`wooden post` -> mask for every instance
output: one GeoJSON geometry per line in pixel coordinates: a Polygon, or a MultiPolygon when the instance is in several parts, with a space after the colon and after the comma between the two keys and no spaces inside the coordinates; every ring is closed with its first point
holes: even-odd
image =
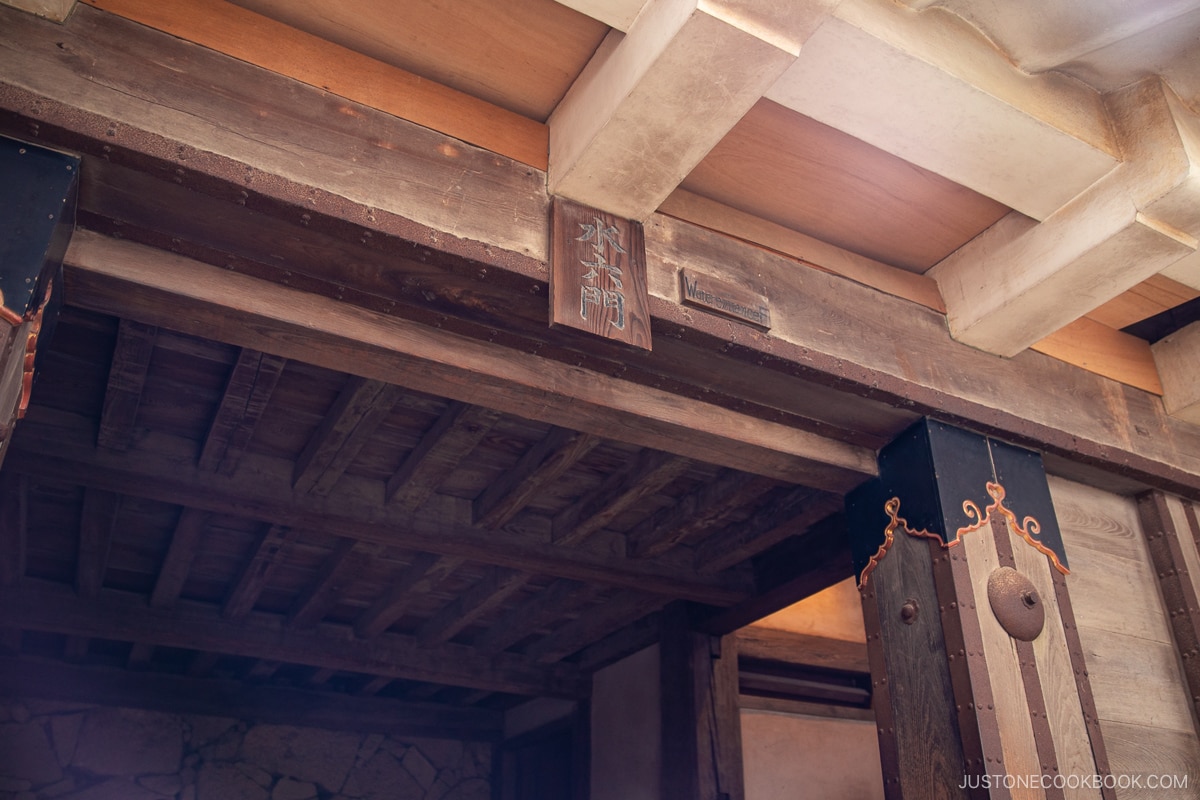
{"type": "Polygon", "coordinates": [[[744,799],[736,640],[733,635],[719,637],[695,631],[689,626],[686,609],[681,603],[666,608],[661,616],[660,663],[662,710],[662,800],[740,800],[744,799]]]}
{"type": "Polygon", "coordinates": [[[1039,454],[932,421],[924,419],[880,452],[880,476],[847,497],[847,511],[863,602],[886,798],[1112,798],[1112,789],[1104,787],[1108,765],[1065,580],[1068,565],[1039,454]]]}
{"type": "Polygon", "coordinates": [[[0,137],[0,214],[0,464],[5,456],[15,422],[23,416],[32,385],[38,336],[47,336],[53,321],[53,311],[47,311],[47,304],[61,294],[61,264],[73,226],[79,159],[5,137],[0,137]]]}

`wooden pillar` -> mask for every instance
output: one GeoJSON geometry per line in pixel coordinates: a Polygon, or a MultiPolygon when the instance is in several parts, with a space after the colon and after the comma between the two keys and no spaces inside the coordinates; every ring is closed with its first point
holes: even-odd
{"type": "Polygon", "coordinates": [[[660,657],[662,712],[662,799],[667,800],[744,800],[736,640],[733,634],[721,637],[695,631],[690,625],[686,609],[681,603],[666,608],[661,617],[660,657]]]}
{"type": "Polygon", "coordinates": [[[4,458],[15,422],[23,416],[31,389],[38,338],[48,336],[54,313],[46,307],[61,294],[61,263],[73,227],[79,158],[0,136],[0,265],[0,464],[4,458]]]}
{"type": "Polygon", "coordinates": [[[847,514],[860,578],[886,798],[1112,798],[1112,789],[1105,787],[1108,765],[1064,576],[1068,567],[1039,454],[930,420],[923,420],[880,452],[880,476],[847,497],[847,514]]]}

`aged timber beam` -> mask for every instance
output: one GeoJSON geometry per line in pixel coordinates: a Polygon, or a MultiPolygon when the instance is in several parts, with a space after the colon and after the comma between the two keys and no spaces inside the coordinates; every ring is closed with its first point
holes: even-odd
{"type": "Polygon", "coordinates": [[[1200,351],[1200,322],[1195,322],[1157,342],[1151,347],[1162,381],[1164,390],[1163,401],[1168,414],[1185,421],[1200,425],[1200,351]]]}
{"type": "Polygon", "coordinates": [[[322,668],[522,694],[578,697],[587,691],[579,675],[568,665],[540,665],[514,654],[495,654],[484,657],[461,645],[422,646],[410,637],[387,634],[366,642],[357,638],[349,627],[326,625],[307,631],[288,630],[282,616],[252,612],[240,620],[226,620],[215,606],[180,600],[172,609],[147,608],[142,596],[104,589],[94,600],[82,601],[58,585],[25,583],[21,588],[0,590],[0,627],[11,626],[75,636],[140,642],[157,646],[183,648],[269,660],[280,660],[322,668]]]}
{"type": "Polygon", "coordinates": [[[71,300],[76,305],[210,338],[216,330],[231,343],[341,371],[347,366],[347,353],[354,353],[353,367],[360,376],[469,402],[487,402],[493,409],[776,478],[844,492],[874,472],[873,453],[862,448],[545,359],[465,338],[223,270],[154,249],[80,231],[69,252],[71,300]],[[312,327],[313,319],[322,319],[322,330],[312,327]]]}
{"type": "Polygon", "coordinates": [[[96,703],[177,713],[245,717],[277,724],[310,725],[328,729],[482,740],[496,740],[502,733],[503,713],[494,710],[410,702],[387,698],[371,698],[277,686],[251,685],[237,681],[208,679],[200,680],[169,674],[125,671],[106,667],[83,667],[26,657],[0,659],[0,693],[72,703],[96,703]]]}
{"type": "Polygon", "coordinates": [[[549,542],[549,520],[541,517],[521,518],[498,533],[471,526],[471,502],[445,496],[433,496],[418,513],[381,505],[382,482],[345,475],[337,492],[324,498],[297,491],[290,486],[292,463],[284,459],[245,455],[245,472],[229,477],[196,469],[191,447],[187,441],[160,437],[155,442],[173,453],[169,456],[138,449],[126,460],[94,447],[52,438],[40,438],[33,429],[13,450],[12,470],[83,484],[93,488],[153,499],[201,512],[215,512],[285,526],[323,529],[337,536],[553,576],[639,590],[723,606],[746,599],[752,592],[743,576],[734,572],[703,578],[681,559],[631,560],[596,545],[559,546],[549,542]],[[253,475],[253,480],[241,479],[240,474],[253,475]]]}
{"type": "Polygon", "coordinates": [[[75,7],[77,0],[0,0],[3,5],[7,5],[56,22],[62,22],[66,20],[75,7]]]}
{"type": "Polygon", "coordinates": [[[834,1],[757,3],[752,14],[746,4],[690,0],[649,0],[625,35],[611,33],[549,118],[550,150],[548,185],[551,193],[639,222],[646,219],[794,61],[803,42],[827,15],[834,1]]]}

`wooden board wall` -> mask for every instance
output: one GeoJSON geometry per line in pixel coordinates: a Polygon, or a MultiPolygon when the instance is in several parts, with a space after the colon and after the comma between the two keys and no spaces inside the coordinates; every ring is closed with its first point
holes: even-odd
{"type": "Polygon", "coordinates": [[[1117,793],[1118,798],[1193,798],[1200,781],[1200,741],[1177,654],[1133,498],[1116,495],[1051,476],[1049,485],[1073,572],[1066,578],[1113,775],[1187,775],[1187,789],[1170,790],[1128,789],[1117,793]]]}

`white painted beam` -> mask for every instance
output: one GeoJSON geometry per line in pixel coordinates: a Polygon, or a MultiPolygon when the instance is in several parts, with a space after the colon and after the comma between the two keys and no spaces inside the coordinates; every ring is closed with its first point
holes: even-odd
{"type": "Polygon", "coordinates": [[[559,3],[586,15],[622,32],[628,31],[648,0],[558,0],[559,3]]]}
{"type": "Polygon", "coordinates": [[[995,46],[959,17],[936,7],[920,13],[886,0],[845,0],[805,45],[797,61],[766,94],[768,98],[1003,203],[1036,220],[1046,218],[1116,166],[1120,159],[1100,95],[1080,82],[1055,73],[1033,76],[1021,72],[995,46]]]}
{"type": "Polygon", "coordinates": [[[549,188],[551,193],[631,219],[645,220],[704,156],[732,128],[795,59],[802,42],[817,28],[837,0],[774,0],[714,2],[710,0],[651,0],[625,36],[611,33],[549,119],[550,135],[549,188]]]}
{"type": "Polygon", "coordinates": [[[0,4],[7,5],[60,23],[65,21],[76,5],[76,0],[0,0],[0,4]]]}
{"type": "Polygon", "coordinates": [[[1200,426],[1200,322],[1196,322],[1157,342],[1151,347],[1164,390],[1163,397],[1164,406],[1168,414],[1200,426]]]}
{"type": "Polygon", "coordinates": [[[1200,235],[1200,183],[1196,166],[1200,157],[1200,118],[1185,107],[1161,81],[1151,79],[1108,96],[1108,106],[1126,161],[1041,223],[1012,214],[932,268],[929,274],[937,280],[945,301],[950,329],[956,339],[993,353],[1011,356],[1165,268],[1195,253],[1200,235]]]}

